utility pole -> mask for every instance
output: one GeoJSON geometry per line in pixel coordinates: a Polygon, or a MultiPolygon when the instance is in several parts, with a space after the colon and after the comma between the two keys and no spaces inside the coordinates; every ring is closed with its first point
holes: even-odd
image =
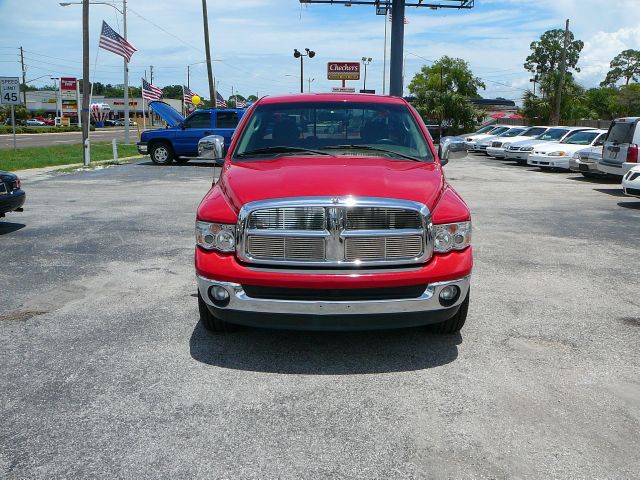
{"type": "Polygon", "coordinates": [[[187,88],[190,89],[190,65],[187,65],[187,88]]]}
{"type": "Polygon", "coordinates": [[[563,49],[561,53],[559,72],[559,78],[557,84],[554,107],[551,119],[551,126],[557,126],[560,122],[561,98],[565,79],[566,71],[566,58],[570,40],[569,19],[567,19],[566,24],[563,49]]]}
{"type": "Polygon", "coordinates": [[[89,0],[83,0],[83,12],[82,16],[83,32],[82,45],[83,43],[83,92],[81,116],[82,126],[83,154],[83,162],[86,167],[90,164],[89,121],[90,84],[89,80],[90,76],[89,67],[89,0]]]}
{"type": "Polygon", "coordinates": [[[206,0],[202,0],[203,16],[204,37],[205,43],[205,48],[208,76],[209,90],[210,98],[213,105],[216,100],[215,95],[212,66],[210,48],[209,38],[208,17],[207,3],[206,0]]]}
{"type": "Polygon", "coordinates": [[[21,45],[20,49],[21,65],[22,69],[22,73],[23,95],[23,102],[27,107],[26,94],[26,70],[24,62],[23,48],[21,45]]]}

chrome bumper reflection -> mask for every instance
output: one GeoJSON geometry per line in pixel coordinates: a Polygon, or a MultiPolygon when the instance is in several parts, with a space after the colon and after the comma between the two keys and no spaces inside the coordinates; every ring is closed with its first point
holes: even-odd
{"type": "Polygon", "coordinates": [[[460,305],[466,297],[470,286],[470,275],[456,280],[443,282],[431,283],[420,297],[408,299],[376,300],[358,301],[315,301],[260,299],[252,298],[247,295],[240,284],[211,280],[197,275],[198,288],[201,296],[206,303],[212,307],[238,311],[289,314],[312,315],[387,314],[443,310],[460,305]],[[229,304],[223,308],[214,304],[209,297],[208,292],[212,286],[220,286],[226,288],[231,295],[229,304]],[[441,289],[449,285],[457,285],[461,291],[459,298],[454,304],[444,307],[439,303],[439,296],[441,289]]]}

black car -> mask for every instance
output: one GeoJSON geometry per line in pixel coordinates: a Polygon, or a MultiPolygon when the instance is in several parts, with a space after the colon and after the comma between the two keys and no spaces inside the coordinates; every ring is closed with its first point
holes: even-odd
{"type": "Polygon", "coordinates": [[[7,212],[17,211],[21,211],[26,198],[26,194],[21,188],[21,184],[19,178],[10,172],[0,171],[0,218],[4,217],[7,212]]]}

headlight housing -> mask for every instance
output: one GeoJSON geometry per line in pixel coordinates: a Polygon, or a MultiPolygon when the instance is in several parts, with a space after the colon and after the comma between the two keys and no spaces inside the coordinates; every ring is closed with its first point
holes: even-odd
{"type": "Polygon", "coordinates": [[[472,225],[470,221],[463,222],[438,225],[434,225],[434,251],[440,253],[445,253],[454,250],[461,250],[467,247],[471,244],[472,225]]]}
{"type": "Polygon", "coordinates": [[[502,144],[502,148],[505,149],[507,149],[510,145],[510,143],[506,142],[502,144]]]}
{"type": "Polygon", "coordinates": [[[578,160],[580,159],[580,156],[579,152],[575,152],[573,155],[573,159],[578,160]]]}
{"type": "Polygon", "coordinates": [[[565,152],[563,151],[556,151],[548,153],[548,156],[553,157],[558,157],[565,156],[565,152]]]}
{"type": "Polygon", "coordinates": [[[207,250],[217,250],[223,252],[230,252],[235,250],[236,240],[236,229],[235,225],[205,222],[201,221],[196,221],[195,230],[197,245],[207,250]]]}
{"type": "Polygon", "coordinates": [[[520,151],[529,152],[534,150],[534,147],[530,146],[526,147],[522,147],[520,151]]]}

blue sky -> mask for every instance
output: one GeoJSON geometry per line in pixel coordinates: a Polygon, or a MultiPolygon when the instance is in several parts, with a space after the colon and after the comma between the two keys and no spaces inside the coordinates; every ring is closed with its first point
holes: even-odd
{"type": "MultiPolygon", "coordinates": [[[[485,97],[499,96],[519,100],[524,90],[530,86],[528,73],[522,68],[530,44],[547,29],[563,27],[565,18],[571,18],[573,31],[585,44],[580,63],[583,71],[576,77],[585,87],[595,86],[604,78],[611,58],[626,48],[640,49],[640,0],[618,0],[609,3],[598,0],[477,0],[474,10],[452,10],[408,9],[405,42],[405,84],[426,63],[445,54],[469,61],[475,74],[487,82],[485,97]]],[[[299,90],[299,62],[292,57],[293,48],[312,48],[318,56],[305,62],[305,79],[312,78],[311,91],[329,91],[337,82],[326,81],[326,62],[332,60],[356,61],[363,56],[374,58],[368,69],[367,87],[382,91],[384,17],[376,16],[373,7],[357,6],[300,5],[297,0],[208,0],[209,6],[212,52],[215,73],[223,96],[230,95],[232,86],[244,95],[287,93],[299,90]]],[[[0,76],[20,75],[18,47],[24,46],[28,80],[43,76],[33,84],[50,83],[49,76],[81,76],[81,9],[79,5],[62,7],[54,0],[0,0],[0,76]]],[[[142,75],[154,64],[155,85],[186,83],[186,64],[192,64],[191,86],[195,91],[206,92],[207,84],[204,58],[200,0],[129,0],[128,38],[138,49],[130,65],[131,83],[138,85],[142,75]]],[[[122,83],[122,64],[119,57],[96,48],[101,21],[106,20],[115,30],[122,31],[121,16],[108,6],[91,5],[91,60],[94,79],[104,83],[122,83]]],[[[361,82],[351,82],[351,86],[361,88],[361,82]]]]}

